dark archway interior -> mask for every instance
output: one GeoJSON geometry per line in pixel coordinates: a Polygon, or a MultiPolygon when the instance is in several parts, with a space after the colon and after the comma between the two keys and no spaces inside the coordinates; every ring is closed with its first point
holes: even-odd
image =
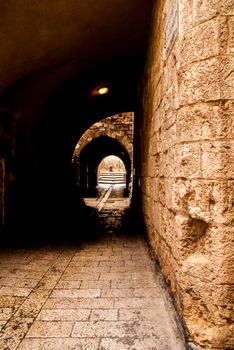
{"type": "MultiPolygon", "coordinates": [[[[11,233],[7,234],[12,242],[19,235],[15,232],[21,231],[20,238],[42,235],[56,237],[59,229],[68,227],[74,210],[71,158],[77,141],[90,126],[102,118],[127,110],[136,111],[138,83],[145,60],[153,0],[146,0],[142,7],[142,0],[117,0],[111,1],[105,0],[89,1],[77,0],[39,1],[11,0],[0,4],[1,21],[0,26],[1,49],[0,54],[0,104],[14,115],[16,124],[15,157],[9,161],[13,163],[15,176],[11,178],[11,201],[9,207],[7,227],[11,233]],[[108,95],[98,96],[96,92],[97,87],[108,83],[109,91],[108,95]]],[[[108,143],[112,154],[121,154],[120,148],[108,143]]],[[[106,153],[100,143],[99,158],[106,153]]],[[[75,210],[76,220],[79,221],[79,211],[75,210]]]]}
{"type": "Polygon", "coordinates": [[[97,175],[98,167],[102,159],[110,155],[114,155],[120,158],[123,162],[125,166],[126,170],[126,185],[127,189],[130,181],[131,171],[131,161],[128,153],[126,149],[116,140],[112,138],[105,136],[101,136],[94,139],[83,148],[80,155],[80,165],[81,171],[80,175],[81,187],[81,192],[82,196],[92,196],[96,194],[97,179],[97,175]]]}

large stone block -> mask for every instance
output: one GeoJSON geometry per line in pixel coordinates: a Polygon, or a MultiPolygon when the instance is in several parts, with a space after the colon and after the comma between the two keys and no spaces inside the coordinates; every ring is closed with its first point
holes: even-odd
{"type": "Polygon", "coordinates": [[[221,99],[228,99],[233,100],[234,98],[234,69],[233,71],[234,63],[234,57],[228,56],[230,57],[221,57],[220,68],[220,95],[221,99]]]}
{"type": "Polygon", "coordinates": [[[203,61],[196,62],[182,68],[179,73],[180,99],[181,106],[182,105],[192,104],[198,102],[218,101],[221,99],[233,99],[234,97],[233,69],[234,61],[234,57],[224,57],[216,57],[203,61]]]}
{"type": "Polygon", "coordinates": [[[234,1],[232,0],[224,0],[220,1],[220,14],[223,15],[233,16],[234,14],[234,1]]]}
{"type": "MultiPolygon", "coordinates": [[[[208,107],[209,105],[204,104],[200,104],[189,107],[186,106],[181,108],[178,112],[177,117],[177,135],[178,141],[182,142],[197,141],[202,139],[202,124],[203,126],[202,120],[208,118],[213,109],[208,107]]],[[[214,108],[215,116],[218,115],[217,109],[214,108]]]]}
{"type": "Polygon", "coordinates": [[[221,80],[220,73],[222,72],[224,64],[219,57],[215,57],[204,61],[201,61],[190,64],[185,67],[181,68],[179,75],[180,101],[182,106],[199,102],[216,101],[220,100],[221,96],[221,80]]]}
{"type": "Polygon", "coordinates": [[[166,92],[172,85],[176,85],[177,81],[177,63],[179,60],[178,52],[176,50],[172,50],[170,54],[167,59],[166,64],[163,68],[164,84],[164,88],[166,92]]]}
{"type": "Polygon", "coordinates": [[[162,101],[164,105],[165,113],[165,117],[174,110],[174,87],[172,84],[165,93],[162,101]]]}
{"type": "Polygon", "coordinates": [[[160,142],[159,139],[160,133],[156,132],[155,132],[150,140],[149,150],[149,154],[152,156],[156,156],[159,152],[159,146],[160,142]]]}
{"type": "Polygon", "coordinates": [[[193,25],[193,5],[191,0],[180,0],[179,12],[180,24],[180,30],[181,32],[189,30],[193,25]]]}
{"type": "Polygon", "coordinates": [[[161,103],[156,110],[153,115],[153,125],[154,131],[158,132],[162,126],[163,122],[165,119],[165,108],[163,103],[161,103]]]}
{"type": "Polygon", "coordinates": [[[172,201],[174,191],[175,179],[173,178],[165,178],[165,202],[166,206],[169,210],[173,210],[173,206],[172,201]]]}
{"type": "Polygon", "coordinates": [[[181,108],[178,112],[177,119],[177,134],[178,140],[183,142],[185,141],[208,140],[224,139],[227,138],[229,139],[234,138],[234,104],[230,101],[226,101],[226,102],[214,104],[214,103],[207,104],[203,103],[196,104],[192,106],[186,107],[181,108]]]}
{"type": "MultiPolygon", "coordinates": [[[[213,269],[215,276],[215,283],[219,285],[225,285],[229,286],[233,285],[233,281],[234,275],[233,271],[234,257],[233,253],[234,239],[234,231],[233,220],[229,225],[225,224],[220,225],[211,227],[209,231],[211,243],[210,246],[210,258],[213,263],[213,269]]],[[[230,302],[226,301],[226,305],[230,302]]],[[[214,296],[216,292],[214,289],[214,296]]]]}
{"type": "Polygon", "coordinates": [[[180,266],[184,262],[189,256],[195,252],[199,252],[202,251],[209,241],[209,230],[208,232],[209,225],[205,221],[198,219],[194,219],[190,217],[183,214],[177,214],[174,221],[174,228],[173,226],[174,231],[172,235],[174,240],[171,243],[171,247],[172,253],[180,266]]]}
{"type": "Polygon", "coordinates": [[[152,111],[156,111],[160,105],[165,92],[165,88],[164,75],[162,74],[157,84],[153,86],[152,97],[153,95],[152,111]]]}
{"type": "Polygon", "coordinates": [[[214,180],[194,179],[188,180],[178,179],[172,182],[171,204],[174,212],[184,215],[193,219],[201,220],[207,223],[207,224],[217,226],[222,224],[229,225],[234,221],[234,210],[232,205],[234,196],[234,180],[214,180]]]}
{"type": "Polygon", "coordinates": [[[158,154],[154,156],[149,156],[148,158],[147,173],[149,177],[153,178],[158,176],[159,175],[160,161],[160,154],[158,154]]]}
{"type": "Polygon", "coordinates": [[[193,3],[193,24],[196,25],[199,23],[201,23],[207,21],[212,18],[213,18],[219,14],[220,2],[220,0],[194,0],[193,3]]]}
{"type": "Polygon", "coordinates": [[[183,144],[177,145],[177,149],[178,163],[177,162],[178,169],[176,169],[176,172],[180,174],[178,175],[181,177],[190,178],[194,178],[201,177],[201,167],[200,163],[201,155],[201,150],[200,143],[189,143],[187,144],[183,144]]]}
{"type": "MultiPolygon", "coordinates": [[[[159,171],[159,175],[160,177],[164,177],[171,176],[171,174],[174,174],[174,163],[170,164],[168,153],[168,151],[164,152],[161,152],[161,159],[159,171]]],[[[171,154],[170,157],[174,159],[175,157],[176,156],[171,154]]]]}
{"type": "Polygon", "coordinates": [[[219,295],[223,287],[223,286],[216,283],[216,272],[214,268],[214,262],[209,257],[200,253],[196,253],[192,255],[184,262],[182,271],[183,275],[181,282],[183,286],[183,305],[189,336],[192,341],[204,346],[227,349],[233,345],[233,329],[230,323],[230,312],[228,312],[228,306],[225,314],[221,314],[224,309],[220,307],[219,295]]]}
{"type": "Polygon", "coordinates": [[[161,217],[160,221],[161,223],[160,231],[160,235],[166,243],[169,248],[171,253],[171,257],[176,261],[178,265],[181,265],[188,255],[188,244],[184,243],[188,241],[188,231],[185,232],[185,229],[181,225],[178,227],[177,219],[172,211],[161,205],[161,209],[160,213],[161,217]]]}
{"type": "Polygon", "coordinates": [[[212,218],[215,225],[223,224],[226,225],[230,225],[234,224],[234,210],[233,206],[234,198],[234,180],[226,180],[222,181],[217,181],[213,184],[212,193],[212,207],[211,205],[212,218]]]}
{"type": "Polygon", "coordinates": [[[234,179],[234,141],[214,141],[210,142],[202,142],[202,156],[201,160],[202,166],[202,175],[204,178],[215,179],[234,179]]]}
{"type": "Polygon", "coordinates": [[[163,152],[167,151],[167,150],[175,145],[177,141],[177,137],[176,132],[177,128],[176,124],[171,125],[171,127],[167,128],[165,128],[163,126],[162,133],[160,146],[160,150],[163,152]]]}
{"type": "Polygon", "coordinates": [[[228,29],[226,19],[224,18],[215,17],[206,22],[194,27],[188,31],[184,32],[180,42],[181,44],[181,64],[183,65],[202,60],[219,55],[221,53],[221,48],[223,49],[223,53],[227,53],[228,29]]]}

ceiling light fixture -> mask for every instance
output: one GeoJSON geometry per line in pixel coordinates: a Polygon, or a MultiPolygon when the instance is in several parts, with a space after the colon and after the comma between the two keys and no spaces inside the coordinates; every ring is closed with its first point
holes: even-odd
{"type": "Polygon", "coordinates": [[[101,95],[107,94],[109,90],[108,87],[104,86],[106,87],[102,87],[98,89],[98,93],[101,95]]]}

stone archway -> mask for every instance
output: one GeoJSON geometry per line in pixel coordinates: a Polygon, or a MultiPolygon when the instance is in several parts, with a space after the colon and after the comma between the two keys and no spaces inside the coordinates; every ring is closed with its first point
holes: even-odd
{"type": "Polygon", "coordinates": [[[123,162],[125,166],[126,170],[126,187],[128,188],[130,182],[131,176],[132,163],[129,155],[127,151],[120,142],[116,140],[106,136],[102,136],[95,138],[89,142],[82,150],[79,156],[80,168],[80,189],[82,196],[87,195],[95,193],[95,191],[97,184],[97,175],[98,167],[100,163],[103,158],[110,155],[114,155],[120,158],[123,162]]]}
{"type": "Polygon", "coordinates": [[[102,159],[98,166],[97,175],[97,180],[98,186],[107,185],[109,184],[113,186],[121,185],[126,187],[126,169],[124,164],[122,160],[118,157],[113,155],[110,155],[102,159]]]}
{"type": "Polygon", "coordinates": [[[104,157],[112,155],[117,156],[124,162],[126,169],[126,187],[128,188],[132,178],[133,158],[133,128],[134,112],[124,112],[105,118],[94,124],[88,129],[84,133],[79,140],[75,148],[72,159],[74,179],[78,188],[85,194],[89,188],[92,193],[97,185],[97,174],[98,164],[104,157]],[[94,162],[90,162],[84,154],[91,154],[90,158],[94,160],[93,156],[97,157],[94,162]],[[96,145],[96,148],[93,148],[92,145],[96,145]]]}

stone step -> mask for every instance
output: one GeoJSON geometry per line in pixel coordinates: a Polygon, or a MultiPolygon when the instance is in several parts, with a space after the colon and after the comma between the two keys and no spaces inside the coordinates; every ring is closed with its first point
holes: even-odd
{"type": "Polygon", "coordinates": [[[101,184],[125,184],[125,173],[121,172],[104,172],[103,174],[102,172],[98,179],[98,183],[101,184]]]}

